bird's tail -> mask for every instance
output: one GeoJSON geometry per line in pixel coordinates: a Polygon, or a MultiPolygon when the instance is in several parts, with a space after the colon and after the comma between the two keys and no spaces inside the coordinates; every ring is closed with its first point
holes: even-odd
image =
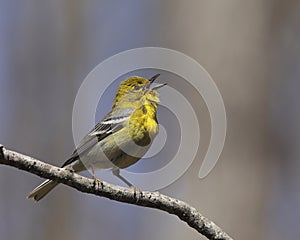
{"type": "Polygon", "coordinates": [[[55,182],[51,180],[47,180],[45,181],[34,189],[32,192],[31,191],[27,197],[28,198],[32,198],[36,201],[38,201],[42,199],[45,196],[55,187],[60,183],[55,182]]]}

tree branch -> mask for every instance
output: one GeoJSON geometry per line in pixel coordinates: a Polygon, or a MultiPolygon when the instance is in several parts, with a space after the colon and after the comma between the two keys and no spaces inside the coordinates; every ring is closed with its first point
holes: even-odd
{"type": "Polygon", "coordinates": [[[56,167],[33,158],[4,148],[3,145],[0,145],[0,164],[9,165],[34,174],[44,178],[50,179],[74,188],[82,192],[88,193],[108,198],[113,200],[146,207],[159,209],[175,215],[209,239],[214,240],[228,240],[232,239],[214,223],[201,215],[195,208],[182,201],[169,197],[158,192],[150,192],[144,191],[138,196],[133,190],[126,188],[110,184],[105,182],[98,184],[92,179],[87,178],[65,169],[56,167]]]}

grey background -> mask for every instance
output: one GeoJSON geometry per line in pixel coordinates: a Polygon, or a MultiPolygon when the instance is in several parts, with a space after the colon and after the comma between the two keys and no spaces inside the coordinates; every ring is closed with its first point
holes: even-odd
{"type": "MultiPolygon", "coordinates": [[[[299,142],[300,138],[299,117],[300,33],[299,29],[300,1],[241,1],[233,0],[219,1],[197,0],[181,1],[177,0],[157,1],[68,1],[64,0],[38,1],[17,1],[1,0],[0,8],[0,142],[8,147],[59,166],[74,149],[71,129],[72,108],[76,93],[83,79],[99,62],[114,54],[127,49],[146,46],[154,46],[172,48],[191,56],[204,66],[213,77],[224,99],[228,120],[228,133],[221,159],[208,177],[203,180],[198,180],[197,175],[209,136],[209,119],[204,105],[191,89],[191,101],[200,102],[196,107],[200,115],[202,143],[199,158],[182,178],[160,192],[186,201],[199,209],[203,214],[217,223],[236,239],[297,239],[300,234],[298,225],[300,219],[299,158],[299,142]]],[[[199,239],[199,235],[176,218],[165,213],[115,202],[83,194],[64,186],[59,187],[43,201],[37,204],[25,198],[26,194],[42,180],[37,177],[8,167],[0,166],[0,227],[1,239],[186,239],[199,239]]]]}

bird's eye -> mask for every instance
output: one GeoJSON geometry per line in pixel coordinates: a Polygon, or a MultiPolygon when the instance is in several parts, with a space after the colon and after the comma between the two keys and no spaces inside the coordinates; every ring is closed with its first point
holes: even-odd
{"type": "Polygon", "coordinates": [[[134,90],[138,90],[142,87],[140,86],[136,86],[135,85],[134,90]]]}

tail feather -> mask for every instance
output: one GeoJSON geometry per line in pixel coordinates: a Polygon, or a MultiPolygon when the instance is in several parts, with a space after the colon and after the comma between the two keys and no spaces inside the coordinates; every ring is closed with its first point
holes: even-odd
{"type": "Polygon", "coordinates": [[[60,183],[55,182],[51,180],[47,180],[43,182],[43,183],[38,186],[31,192],[29,194],[27,197],[28,198],[32,198],[37,201],[41,200],[44,196],[45,196],[55,187],[60,183]]]}

